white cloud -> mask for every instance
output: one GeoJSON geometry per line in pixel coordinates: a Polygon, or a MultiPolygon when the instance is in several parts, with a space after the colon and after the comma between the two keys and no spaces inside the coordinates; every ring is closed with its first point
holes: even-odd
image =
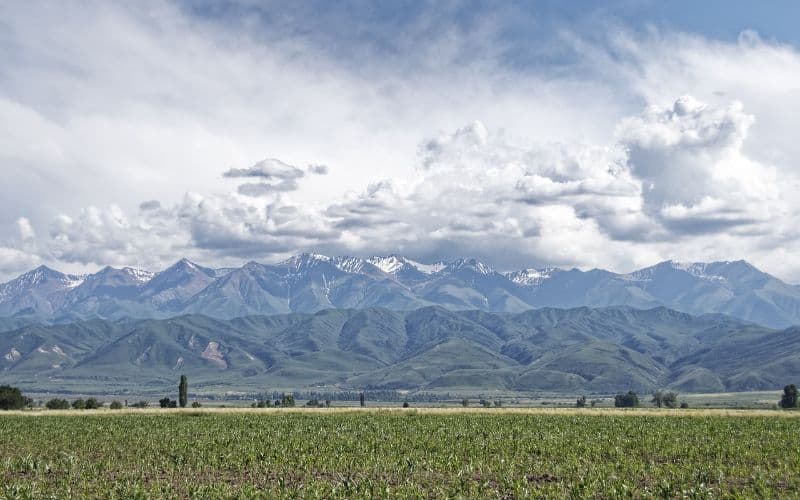
{"type": "Polygon", "coordinates": [[[20,237],[22,241],[27,241],[32,240],[37,236],[30,222],[30,220],[24,217],[22,217],[17,220],[17,224],[20,237]]]}
{"type": "Polygon", "coordinates": [[[397,41],[396,57],[361,53],[344,61],[279,29],[266,42],[258,25],[220,25],[191,16],[172,3],[155,1],[144,10],[90,0],[79,9],[32,3],[0,7],[6,35],[0,42],[0,57],[16,70],[0,74],[0,164],[5,182],[0,185],[0,273],[12,274],[39,260],[65,266],[135,265],[156,268],[185,255],[212,264],[233,264],[252,258],[271,260],[302,250],[364,254],[399,251],[424,260],[461,255],[481,257],[502,268],[544,264],[594,266],[625,270],[661,259],[698,260],[746,258],[783,277],[800,280],[800,265],[787,257],[797,252],[800,178],[799,114],[800,55],[796,49],[746,34],[735,44],[655,30],[642,36],[617,31],[601,44],[565,35],[579,61],[571,67],[510,67],[501,60],[504,50],[490,20],[470,31],[420,24],[416,36],[397,41]],[[268,154],[282,160],[254,161],[268,154]],[[221,183],[221,166],[231,167],[221,183]]]}

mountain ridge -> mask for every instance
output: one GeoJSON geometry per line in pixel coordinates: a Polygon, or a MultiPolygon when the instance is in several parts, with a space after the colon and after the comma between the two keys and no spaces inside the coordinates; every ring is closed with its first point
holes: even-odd
{"type": "Polygon", "coordinates": [[[663,262],[625,274],[596,269],[531,268],[501,273],[477,259],[463,258],[426,264],[395,254],[384,257],[364,258],[303,253],[272,265],[251,261],[238,268],[213,269],[182,259],[158,273],[106,267],[94,274],[82,276],[64,274],[43,265],[0,286],[0,317],[30,317],[49,322],[61,322],[84,318],[163,318],[186,313],[200,313],[224,319],[253,314],[282,314],[292,312],[312,312],[329,308],[385,307],[396,310],[408,310],[435,304],[454,310],[479,309],[492,312],[521,312],[532,308],[627,305],[644,309],[661,306],[693,314],[722,313],[775,328],[800,324],[800,287],[785,283],[742,260],[705,263],[663,262]]]}
{"type": "Polygon", "coordinates": [[[0,337],[0,371],[4,379],[30,390],[63,392],[164,390],[172,387],[178,374],[187,374],[197,391],[258,392],[268,389],[299,389],[303,388],[356,389],[441,390],[606,393],[631,390],[645,392],[665,386],[686,393],[777,389],[800,376],[800,328],[775,330],[719,314],[696,316],[662,307],[645,310],[624,306],[567,309],[545,308],[517,313],[495,313],[477,310],[453,311],[437,305],[397,312],[386,308],[338,309],[267,316],[246,316],[224,320],[193,313],[165,319],[111,320],[94,319],[54,325],[8,323],[0,337]]]}

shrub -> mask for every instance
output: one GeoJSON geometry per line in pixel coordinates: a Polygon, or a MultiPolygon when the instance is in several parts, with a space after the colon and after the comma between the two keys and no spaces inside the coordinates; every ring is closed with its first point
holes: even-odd
{"type": "Polygon", "coordinates": [[[122,403],[116,400],[115,400],[111,402],[109,407],[111,410],[115,410],[122,409],[123,407],[122,403]]]}
{"type": "Polygon", "coordinates": [[[53,410],[61,410],[70,408],[70,403],[65,399],[53,398],[46,402],[46,408],[53,410]]]}
{"type": "Polygon", "coordinates": [[[32,400],[24,396],[19,388],[14,387],[7,385],[2,385],[0,388],[0,409],[5,410],[10,410],[21,409],[32,404],[32,400]]]}
{"type": "Polygon", "coordinates": [[[628,393],[615,395],[615,407],[635,407],[639,405],[639,401],[638,396],[635,392],[629,391],[628,393]]]}
{"type": "Polygon", "coordinates": [[[576,403],[576,407],[579,408],[584,408],[586,405],[587,399],[585,395],[582,395],[577,399],[576,403]]]}
{"type": "Polygon", "coordinates": [[[685,401],[680,403],[680,408],[683,409],[687,409],[689,408],[689,404],[685,401]]]}
{"type": "Polygon", "coordinates": [[[198,401],[193,401],[191,405],[192,408],[200,408],[202,406],[200,402],[198,401]]]}
{"type": "Polygon", "coordinates": [[[140,401],[130,405],[131,407],[136,408],[146,408],[149,406],[149,402],[145,401],[140,401]]]}
{"type": "Polygon", "coordinates": [[[405,408],[409,408],[409,403],[408,401],[404,401],[402,407],[405,408]]]}
{"type": "Polygon", "coordinates": [[[468,407],[469,404],[469,400],[465,398],[466,399],[462,399],[461,403],[462,407],[468,407]]]}

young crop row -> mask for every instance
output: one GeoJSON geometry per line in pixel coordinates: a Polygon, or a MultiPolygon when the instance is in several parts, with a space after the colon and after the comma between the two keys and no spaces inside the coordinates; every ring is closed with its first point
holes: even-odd
{"type": "Polygon", "coordinates": [[[0,482],[7,497],[54,496],[132,497],[287,496],[319,497],[474,496],[488,497],[584,496],[790,496],[800,494],[800,451],[795,444],[796,418],[696,416],[667,418],[647,415],[585,415],[577,414],[361,412],[214,413],[197,411],[180,413],[99,415],[88,418],[74,415],[0,416],[0,482]]]}

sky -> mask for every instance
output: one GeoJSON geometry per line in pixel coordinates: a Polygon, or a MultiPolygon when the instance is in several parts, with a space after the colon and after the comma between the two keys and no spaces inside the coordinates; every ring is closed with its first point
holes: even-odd
{"type": "Polygon", "coordinates": [[[547,266],[595,268],[626,272],[662,261],[745,260],[789,282],[800,282],[800,168],[800,112],[800,33],[796,28],[800,3],[715,1],[519,2],[397,1],[393,2],[109,1],[32,2],[0,2],[0,281],[44,264],[66,272],[92,272],[107,265],[159,270],[184,256],[208,266],[234,266],[253,260],[270,264],[300,252],[362,256],[400,254],[425,262],[475,256],[499,270],[547,266]]]}

